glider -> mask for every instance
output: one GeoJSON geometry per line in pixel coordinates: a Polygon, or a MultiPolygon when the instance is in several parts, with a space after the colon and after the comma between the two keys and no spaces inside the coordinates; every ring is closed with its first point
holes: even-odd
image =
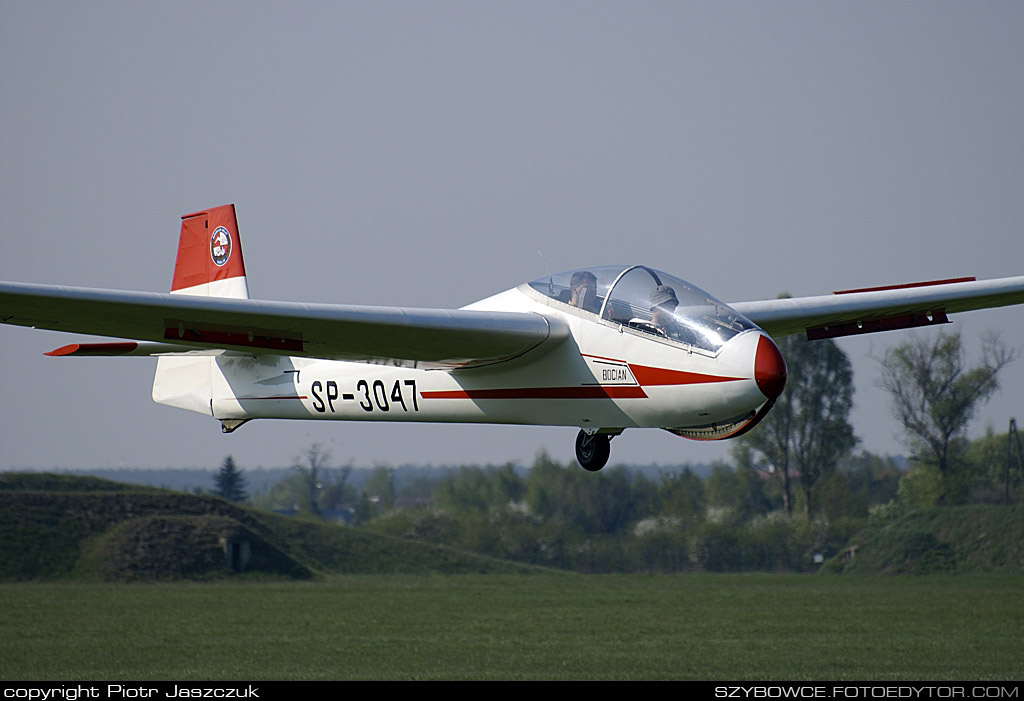
{"type": "Polygon", "coordinates": [[[610,440],[628,428],[656,427],[689,439],[716,440],[740,436],[764,417],[785,387],[786,363],[771,337],[801,332],[814,339],[948,323],[950,313],[1024,303],[1024,276],[983,281],[970,278],[836,292],[830,295],[726,304],[681,279],[643,265],[592,266],[544,277],[456,310],[275,302],[249,299],[234,205],[226,205],[183,216],[170,294],[0,282],[0,323],[133,340],[72,344],[49,352],[54,356],[158,356],[153,400],[214,417],[226,433],[255,418],[531,424],[579,427],[575,455],[584,469],[598,471],[608,462],[610,440]]]}

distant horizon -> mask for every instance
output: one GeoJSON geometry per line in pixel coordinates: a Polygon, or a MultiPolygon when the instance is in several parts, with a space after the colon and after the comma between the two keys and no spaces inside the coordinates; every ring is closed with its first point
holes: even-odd
{"type": "MultiPolygon", "coordinates": [[[[114,479],[118,478],[137,477],[145,484],[160,486],[157,482],[161,473],[181,473],[173,476],[177,485],[196,486],[184,481],[189,477],[210,478],[218,473],[218,467],[171,467],[155,468],[121,467],[117,468],[91,467],[49,469],[0,469],[0,474],[24,472],[85,475],[114,479]],[[152,479],[145,479],[152,474],[152,479]]],[[[350,479],[356,474],[356,483],[361,482],[365,475],[382,466],[397,473],[454,472],[464,468],[489,470],[503,468],[507,463],[482,465],[466,464],[449,464],[441,465],[408,463],[399,465],[331,465],[324,469],[333,471],[342,468],[351,468],[350,479]]],[[[705,480],[721,461],[717,460],[707,463],[647,464],[615,463],[605,468],[604,472],[620,469],[630,472],[647,474],[676,473],[688,470],[705,480]]],[[[253,475],[262,485],[293,470],[294,466],[248,468],[236,462],[236,466],[250,482],[253,475]]],[[[893,460],[902,472],[910,462],[905,456],[877,455],[881,460],[893,460]]],[[[512,463],[515,470],[525,473],[532,469],[532,464],[512,463]]],[[[572,469],[582,469],[573,461],[556,461],[572,469]]],[[[734,470],[741,469],[733,463],[725,461],[727,465],[734,470]]],[[[861,454],[856,452],[848,457],[855,460],[861,454]]],[[[844,468],[844,463],[840,462],[839,470],[844,468]]]]}
{"type": "MultiPolygon", "coordinates": [[[[208,467],[198,466],[89,466],[67,467],[0,467],[0,474],[7,472],[48,472],[115,471],[136,472],[186,470],[216,472],[221,468],[219,463],[208,467]]],[[[371,470],[381,466],[390,469],[456,469],[464,467],[477,468],[500,468],[508,464],[528,470],[533,464],[519,461],[508,461],[488,463],[467,463],[463,462],[441,463],[407,463],[392,464],[381,461],[374,464],[355,464],[345,463],[328,465],[328,469],[350,468],[354,470],[371,470]]],[[[652,462],[610,462],[604,471],[620,467],[628,469],[666,469],[694,467],[713,468],[715,464],[723,462],[734,468],[738,467],[729,459],[716,459],[706,462],[685,461],[672,463],[652,462]]],[[[888,459],[910,462],[910,458],[902,454],[883,454],[856,450],[847,457],[855,458],[865,452],[884,460],[888,459]]],[[[236,461],[236,467],[245,471],[269,471],[294,469],[294,465],[246,467],[236,461]]],[[[559,459],[548,454],[549,458],[560,464],[568,464],[578,467],[574,459],[559,459]]]]}

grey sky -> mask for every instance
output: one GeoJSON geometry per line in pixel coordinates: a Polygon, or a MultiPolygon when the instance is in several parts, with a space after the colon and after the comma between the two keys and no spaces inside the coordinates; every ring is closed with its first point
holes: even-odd
{"type": "MultiPolygon", "coordinates": [[[[554,272],[584,265],[643,262],[689,279],[727,302],[965,275],[987,278],[1024,274],[1024,81],[1024,4],[1017,2],[696,3],[678,2],[53,3],[0,1],[0,279],[156,291],[169,289],[180,214],[219,204],[236,202],[252,296],[269,299],[439,307],[458,307],[546,272],[529,232],[554,272]]],[[[312,441],[329,447],[337,461],[415,463],[525,461],[542,448],[569,461],[575,429],[259,421],[223,437],[215,420],[151,403],[151,359],[48,359],[40,353],[70,341],[61,334],[4,327],[0,329],[0,467],[215,466],[230,452],[243,467],[284,465],[312,441]]],[[[901,452],[870,353],[880,354],[906,335],[890,333],[841,341],[857,371],[856,427],[866,449],[901,452]]],[[[613,442],[612,463],[704,461],[727,455],[729,443],[693,443],[656,430],[632,430],[613,442]]],[[[973,427],[1004,430],[1011,414],[1023,419],[1024,360],[1003,376],[1003,388],[973,427]]],[[[992,327],[1016,348],[1024,347],[1024,307],[955,317],[971,341],[992,327]]]]}

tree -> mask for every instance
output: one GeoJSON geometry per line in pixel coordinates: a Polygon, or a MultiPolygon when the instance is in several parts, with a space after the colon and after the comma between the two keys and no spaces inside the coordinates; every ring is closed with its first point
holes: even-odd
{"type": "Polygon", "coordinates": [[[329,478],[329,470],[330,454],[318,444],[312,444],[303,455],[295,459],[292,469],[296,477],[295,503],[298,507],[309,511],[317,516],[321,515],[320,494],[329,478]]]}
{"type": "Polygon", "coordinates": [[[967,367],[960,333],[939,333],[931,342],[917,336],[888,350],[880,361],[882,365],[881,385],[890,395],[893,414],[906,431],[906,445],[912,451],[914,460],[937,469],[939,478],[945,485],[944,501],[952,496],[954,473],[962,467],[966,444],[966,430],[976,411],[998,388],[997,377],[1002,368],[1015,359],[1015,353],[1003,345],[997,335],[991,334],[983,339],[981,364],[967,367]]]}
{"type": "Polygon", "coordinates": [[[499,511],[520,500],[525,489],[523,482],[510,463],[500,468],[463,467],[437,484],[432,493],[433,504],[441,508],[456,511],[499,511]]]}
{"type": "Polygon", "coordinates": [[[354,505],[358,500],[358,495],[355,489],[348,481],[352,469],[350,465],[328,469],[321,480],[321,487],[318,493],[318,505],[321,511],[341,511],[354,505]]]}
{"type": "Polygon", "coordinates": [[[615,533],[631,521],[630,484],[622,470],[608,470],[595,474],[584,472],[575,467],[558,463],[542,452],[536,458],[525,479],[523,497],[531,515],[566,532],[576,528],[580,533],[597,534],[615,533]]]}
{"type": "Polygon", "coordinates": [[[682,523],[692,527],[704,518],[706,500],[704,482],[691,470],[687,467],[682,472],[663,474],[661,481],[657,488],[657,513],[662,516],[670,516],[676,518],[682,523]]]}
{"type": "Polygon", "coordinates": [[[808,341],[800,336],[787,336],[778,345],[787,362],[788,376],[786,388],[770,412],[759,425],[738,440],[734,455],[739,465],[753,467],[767,463],[770,474],[780,483],[785,511],[792,513],[794,506],[791,471],[796,471],[804,498],[804,510],[809,515],[813,512],[812,489],[822,478],[831,474],[839,460],[849,453],[857,441],[848,419],[853,403],[852,367],[846,354],[831,340],[808,341]]]}
{"type": "Polygon", "coordinates": [[[707,502],[709,506],[729,509],[739,522],[745,522],[754,516],[766,514],[773,509],[772,499],[768,492],[768,484],[756,471],[749,469],[735,469],[725,462],[716,462],[705,483],[707,502]]]}
{"type": "Polygon", "coordinates": [[[242,472],[236,466],[232,456],[227,456],[224,460],[219,471],[213,478],[216,487],[213,493],[224,499],[234,502],[244,502],[249,498],[246,489],[246,481],[242,472]]]}
{"type": "Polygon", "coordinates": [[[363,497],[375,504],[377,513],[383,513],[392,508],[397,493],[393,468],[382,464],[377,464],[367,477],[363,486],[363,497]]]}

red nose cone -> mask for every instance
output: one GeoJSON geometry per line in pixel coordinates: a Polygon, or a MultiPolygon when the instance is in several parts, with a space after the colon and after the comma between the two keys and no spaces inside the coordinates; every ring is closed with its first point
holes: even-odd
{"type": "Polygon", "coordinates": [[[786,382],[787,372],[785,360],[774,342],[767,335],[762,335],[759,340],[756,352],[754,366],[754,378],[761,392],[770,400],[776,399],[782,392],[786,382]]]}

